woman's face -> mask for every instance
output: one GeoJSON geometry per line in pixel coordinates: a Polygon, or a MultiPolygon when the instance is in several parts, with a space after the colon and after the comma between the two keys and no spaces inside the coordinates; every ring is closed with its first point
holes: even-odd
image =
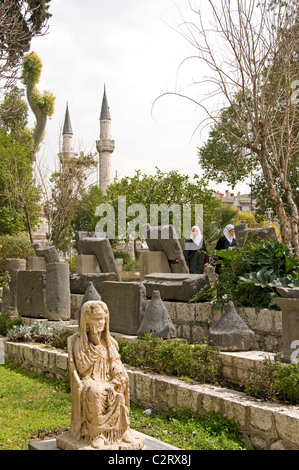
{"type": "Polygon", "coordinates": [[[231,229],[229,232],[230,237],[233,237],[235,233],[235,229],[231,229]]]}
{"type": "Polygon", "coordinates": [[[199,232],[197,228],[192,228],[192,232],[195,238],[197,236],[199,232]]]}
{"type": "Polygon", "coordinates": [[[101,344],[100,343],[101,336],[105,328],[105,322],[106,324],[105,318],[100,317],[102,318],[96,319],[91,319],[86,326],[86,331],[88,338],[89,342],[95,345],[101,344]]]}

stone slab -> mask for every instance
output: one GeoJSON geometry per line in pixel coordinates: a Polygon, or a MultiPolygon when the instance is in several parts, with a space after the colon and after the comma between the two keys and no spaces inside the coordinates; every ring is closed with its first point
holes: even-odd
{"type": "Polygon", "coordinates": [[[170,266],[171,272],[176,273],[188,273],[188,269],[180,242],[177,236],[175,229],[173,225],[151,226],[147,223],[143,228],[146,238],[146,242],[148,246],[150,251],[160,251],[164,252],[166,256],[170,266]]]}
{"type": "Polygon", "coordinates": [[[85,237],[87,238],[82,238],[77,241],[77,249],[79,255],[95,255],[99,264],[100,268],[103,273],[113,272],[117,275],[117,280],[120,281],[120,277],[115,260],[114,255],[109,239],[96,237],[85,237]]]}
{"type": "MultiPolygon", "coordinates": [[[[145,444],[142,450],[179,450],[179,448],[171,445],[167,443],[146,435],[142,433],[136,431],[139,435],[143,437],[145,441],[145,444]]],[[[46,451],[55,450],[62,450],[56,444],[56,439],[49,439],[51,440],[30,441],[28,446],[28,450],[48,450],[46,451]]]]}
{"type": "Polygon", "coordinates": [[[41,318],[47,318],[46,299],[46,271],[18,271],[17,298],[17,306],[19,315],[24,317],[41,318]]]}
{"type": "Polygon", "coordinates": [[[45,257],[41,257],[38,256],[34,257],[29,257],[28,260],[28,270],[37,271],[46,271],[46,262],[47,264],[45,257]]]}
{"type": "Polygon", "coordinates": [[[103,302],[107,304],[110,316],[109,324],[110,330],[130,335],[136,335],[146,309],[146,292],[143,283],[139,282],[111,282],[107,281],[102,283],[100,293],[103,302]]]}
{"type": "Polygon", "coordinates": [[[188,301],[202,288],[210,285],[209,279],[206,274],[195,274],[173,273],[169,274],[165,273],[153,273],[146,275],[143,281],[146,289],[146,297],[151,298],[154,290],[160,290],[161,300],[188,301]]]}
{"type": "Polygon", "coordinates": [[[79,274],[100,273],[101,271],[98,261],[95,255],[78,255],[76,256],[75,267],[75,271],[78,275],[79,274]]]}
{"type": "Polygon", "coordinates": [[[97,291],[100,293],[102,283],[106,281],[116,281],[118,276],[114,272],[106,273],[74,274],[70,275],[70,288],[71,294],[82,294],[84,295],[89,283],[92,282],[97,291]]]}
{"type": "Polygon", "coordinates": [[[145,275],[156,272],[165,273],[172,273],[169,265],[168,260],[164,252],[160,251],[140,251],[140,277],[142,281],[145,275]]]}

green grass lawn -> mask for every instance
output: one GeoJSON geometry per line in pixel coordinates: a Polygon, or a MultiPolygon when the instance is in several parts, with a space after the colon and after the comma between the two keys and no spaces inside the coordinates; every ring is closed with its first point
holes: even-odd
{"type": "MultiPolygon", "coordinates": [[[[49,438],[69,427],[71,415],[70,404],[71,398],[66,385],[25,370],[15,363],[0,365],[0,450],[27,450],[29,440],[33,438],[49,438]]],[[[204,418],[196,418],[192,416],[185,410],[173,410],[162,414],[152,413],[146,416],[143,409],[131,404],[131,427],[151,436],[180,448],[188,450],[233,450],[250,449],[240,436],[237,428],[234,423],[220,416],[210,415],[204,418]]]]}

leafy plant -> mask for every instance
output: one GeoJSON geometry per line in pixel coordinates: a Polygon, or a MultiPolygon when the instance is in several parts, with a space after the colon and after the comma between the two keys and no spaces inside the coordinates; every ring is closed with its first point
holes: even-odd
{"type": "Polygon", "coordinates": [[[22,318],[18,316],[18,317],[13,316],[11,312],[5,312],[0,315],[0,335],[5,336],[6,336],[8,331],[15,326],[20,326],[22,323],[22,318]]]}
{"type": "Polygon", "coordinates": [[[295,405],[299,404],[299,363],[281,363],[278,357],[274,362],[266,358],[260,370],[252,372],[248,384],[245,389],[246,393],[255,397],[264,399],[265,400],[286,402],[295,405]]]}
{"type": "Polygon", "coordinates": [[[263,241],[245,247],[241,249],[223,250],[215,252],[221,265],[221,273],[215,284],[208,289],[202,290],[195,295],[191,302],[205,301],[208,300],[213,302],[215,308],[223,308],[228,301],[233,301],[236,306],[263,308],[278,308],[272,299],[279,295],[276,289],[278,287],[294,287],[299,286],[299,262],[297,256],[284,244],[276,240],[274,241],[263,241]]]}
{"type": "Polygon", "coordinates": [[[61,349],[67,349],[67,338],[73,334],[70,330],[66,329],[62,321],[60,319],[54,326],[50,327],[40,322],[35,322],[30,325],[15,325],[7,331],[7,337],[10,341],[21,342],[35,342],[46,343],[51,345],[56,348],[61,349]]]}

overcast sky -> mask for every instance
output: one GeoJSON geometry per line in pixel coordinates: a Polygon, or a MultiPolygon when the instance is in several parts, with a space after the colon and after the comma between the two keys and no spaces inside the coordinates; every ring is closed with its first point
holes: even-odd
{"type": "MultiPolygon", "coordinates": [[[[70,0],[51,0],[49,30],[47,35],[33,40],[31,49],[39,55],[43,64],[41,79],[38,85],[39,91],[50,90],[56,98],[54,115],[47,123],[45,140],[38,155],[38,161],[44,169],[54,170],[58,165],[59,144],[66,106],[68,102],[74,136],[74,151],[96,152],[95,142],[99,139],[99,119],[105,83],[112,121],[111,126],[112,137],[115,142],[115,150],[112,156],[113,175],[117,171],[119,178],[134,175],[135,169],[147,174],[155,173],[155,166],[166,172],[176,170],[191,177],[200,173],[197,150],[208,137],[207,129],[201,132],[195,129],[205,117],[202,110],[187,100],[174,96],[163,96],[153,105],[158,96],[168,91],[190,92],[192,79],[203,79],[204,69],[199,62],[188,63],[179,69],[182,60],[194,52],[188,42],[178,33],[177,26],[182,21],[181,13],[194,20],[187,0],[70,0]]],[[[202,96],[204,91],[199,87],[191,92],[202,96]]],[[[249,191],[248,187],[241,185],[234,190],[249,191]]],[[[222,191],[228,187],[225,183],[217,187],[222,191]]]]}

